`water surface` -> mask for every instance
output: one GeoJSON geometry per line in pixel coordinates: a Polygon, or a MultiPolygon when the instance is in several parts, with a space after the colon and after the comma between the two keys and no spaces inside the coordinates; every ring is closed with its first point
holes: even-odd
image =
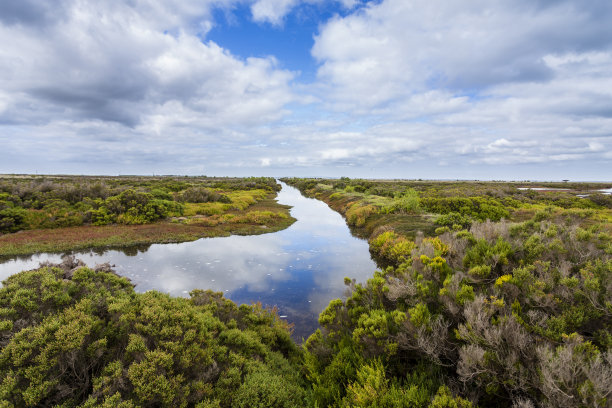
{"type": "MultiPolygon", "coordinates": [[[[345,290],[343,279],[346,275],[362,283],[372,275],[376,267],[369,254],[367,242],[352,236],[343,218],[321,201],[303,197],[296,188],[282,184],[283,188],[277,198],[280,203],[293,206],[290,213],[298,220],[291,227],[279,232],[254,236],[235,236],[203,239],[179,244],[156,244],[141,250],[134,248],[122,251],[80,252],[75,255],[91,266],[109,261],[119,274],[130,278],[139,293],[154,289],[177,296],[187,296],[192,289],[199,288],[225,292],[225,296],[240,304],[260,301],[265,305],[278,306],[280,315],[295,324],[294,338],[299,340],[312,332],[317,326],[318,315],[330,300],[344,296],[345,290]]],[[[0,281],[19,271],[36,268],[41,261],[60,262],[61,254],[41,254],[26,258],[11,260],[0,265],[0,281]]]]}

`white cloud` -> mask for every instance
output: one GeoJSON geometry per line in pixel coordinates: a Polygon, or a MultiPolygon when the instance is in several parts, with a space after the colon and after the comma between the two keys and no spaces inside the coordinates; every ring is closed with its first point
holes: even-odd
{"type": "Polygon", "coordinates": [[[594,7],[581,9],[583,3],[562,1],[543,6],[528,1],[491,3],[484,0],[472,0],[459,3],[420,0],[408,2],[401,0],[388,0],[372,5],[344,18],[335,18],[323,26],[312,51],[313,56],[322,63],[318,76],[331,86],[337,100],[344,102],[353,98],[359,106],[372,107],[396,98],[431,89],[471,90],[502,83],[545,81],[554,76],[553,67],[546,63],[546,58],[552,53],[562,54],[579,50],[589,51],[602,47],[602,37],[612,35],[612,28],[607,22],[612,13],[608,5],[602,12],[594,7]]]}
{"type": "Polygon", "coordinates": [[[172,4],[160,0],[108,1],[61,0],[53,7],[38,5],[32,0],[8,0],[0,6],[0,171],[33,171],[32,162],[40,172],[135,173],[281,174],[324,175],[389,176],[449,177],[472,175],[486,178],[509,174],[507,166],[533,171],[549,166],[551,174],[567,165],[596,174],[611,164],[612,134],[612,5],[603,0],[582,3],[577,0],[494,2],[467,0],[463,2],[385,0],[378,2],[335,1],[344,11],[320,25],[311,53],[320,65],[314,83],[299,83],[299,75],[281,68],[285,64],[274,57],[242,59],[205,37],[214,23],[210,7],[232,8],[236,3],[250,8],[255,21],[283,27],[289,13],[298,12],[303,5],[323,8],[322,0],[193,0],[172,4]]]}
{"type": "Polygon", "coordinates": [[[251,7],[252,16],[255,21],[264,22],[268,22],[275,25],[281,24],[283,18],[295,5],[299,3],[299,0],[257,0],[251,7]]]}
{"type": "Polygon", "coordinates": [[[543,2],[488,2],[484,0],[471,0],[463,2],[385,0],[343,17],[337,17],[322,26],[311,53],[320,62],[318,91],[326,107],[344,115],[349,114],[363,122],[384,123],[406,133],[394,136],[396,140],[418,141],[422,157],[444,157],[447,163],[471,162],[488,164],[590,160],[601,160],[612,145],[612,27],[608,23],[612,15],[612,5],[602,2],[590,4],[575,1],[543,2]]]}
{"type": "Polygon", "coordinates": [[[30,124],[34,122],[48,123],[64,118],[80,121],[99,120],[105,122],[118,122],[130,127],[154,127],[159,134],[171,126],[197,125],[217,130],[227,127],[252,125],[276,120],[284,114],[283,106],[294,98],[290,85],[293,74],[278,68],[274,58],[252,58],[241,60],[212,42],[203,43],[197,36],[200,28],[210,25],[207,2],[184,2],[172,8],[163,1],[145,0],[133,3],[64,1],[65,15],[41,28],[25,25],[0,25],[0,40],[3,44],[0,53],[0,89],[11,98],[2,98],[4,120],[30,124]]]}

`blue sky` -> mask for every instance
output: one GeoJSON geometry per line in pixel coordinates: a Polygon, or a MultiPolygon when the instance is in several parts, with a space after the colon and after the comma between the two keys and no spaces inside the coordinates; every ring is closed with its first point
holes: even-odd
{"type": "Polygon", "coordinates": [[[360,1],[354,0],[184,0],[179,3],[160,0],[110,1],[104,2],[65,0],[45,4],[33,0],[5,0],[0,3],[0,147],[0,173],[165,174],[334,176],[447,179],[611,180],[612,175],[612,8],[610,1],[540,0],[485,1],[401,0],[360,1]]]}
{"type": "Polygon", "coordinates": [[[300,4],[278,24],[254,21],[252,13],[248,4],[239,4],[229,9],[215,9],[213,12],[215,24],[202,39],[213,41],[233,54],[242,58],[256,57],[261,58],[273,56],[278,60],[280,67],[299,73],[299,81],[314,82],[316,75],[317,65],[310,53],[319,24],[336,15],[345,15],[348,9],[335,2],[326,2],[321,4],[300,4]]]}

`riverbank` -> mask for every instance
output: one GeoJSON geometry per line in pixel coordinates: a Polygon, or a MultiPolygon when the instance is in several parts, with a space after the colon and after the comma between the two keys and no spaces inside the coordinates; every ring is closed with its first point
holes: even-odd
{"type": "Polygon", "coordinates": [[[230,210],[223,213],[208,216],[200,214],[177,217],[151,224],[135,225],[118,224],[97,226],[89,225],[61,228],[26,230],[0,236],[0,257],[4,258],[46,252],[54,253],[75,251],[88,249],[123,248],[141,245],[165,243],[179,243],[205,238],[235,235],[255,235],[275,232],[287,228],[296,221],[289,213],[290,206],[279,204],[274,200],[275,194],[271,193],[267,198],[256,202],[243,210],[230,210]]]}
{"type": "Polygon", "coordinates": [[[468,182],[385,180],[311,179],[285,178],[281,180],[299,190],[304,196],[321,200],[343,216],[354,235],[369,240],[384,231],[391,230],[407,238],[414,239],[419,231],[426,236],[440,235],[445,227],[456,230],[469,227],[474,221],[500,221],[523,222],[537,216],[562,222],[561,218],[579,218],[582,226],[602,225],[606,229],[612,222],[612,197],[602,192],[609,183],[538,183],[547,187],[520,187],[526,183],[494,182],[468,182]],[[566,189],[556,188],[564,185],[566,189]]]}
{"type": "Polygon", "coordinates": [[[434,215],[418,211],[418,208],[409,208],[410,205],[405,198],[395,198],[362,193],[350,189],[346,191],[333,187],[333,180],[319,180],[315,183],[308,183],[309,179],[291,179],[287,178],[281,180],[298,189],[304,196],[317,199],[326,203],[330,208],[339,213],[344,217],[353,235],[368,240],[379,234],[381,231],[392,230],[404,236],[414,239],[419,231],[428,236],[435,233],[434,215]]]}
{"type": "Polygon", "coordinates": [[[497,182],[442,182],[390,180],[357,180],[343,179],[282,179],[307,196],[320,199],[344,216],[351,230],[369,239],[370,252],[380,268],[365,284],[347,277],[348,298],[333,300],[319,316],[320,328],[304,344],[307,373],[313,384],[313,398],[318,406],[346,406],[348,401],[390,401],[386,406],[402,406],[415,388],[424,394],[458,395],[461,401],[440,405],[414,399],[413,406],[454,406],[467,407],[568,406],[567,401],[582,401],[585,406],[602,406],[609,402],[609,376],[612,372],[609,360],[612,321],[609,303],[612,279],[612,201],[608,195],[586,192],[608,188],[608,184],[568,185],[566,189],[552,183],[539,183],[538,189],[525,190],[521,184],[497,182]],[[433,234],[397,228],[398,220],[406,218],[405,227],[421,216],[431,221],[433,234]],[[377,386],[369,386],[375,377],[377,386]]]}

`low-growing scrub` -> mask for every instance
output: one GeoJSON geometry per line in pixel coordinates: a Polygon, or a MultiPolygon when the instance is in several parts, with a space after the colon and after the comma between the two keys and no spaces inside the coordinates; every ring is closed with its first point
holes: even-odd
{"type": "MultiPolygon", "coordinates": [[[[367,231],[372,256],[381,268],[364,285],[345,278],[350,294],[346,300],[336,299],[319,316],[320,329],[304,343],[306,372],[313,385],[313,399],[318,406],[388,406],[603,407],[612,404],[612,239],[609,210],[602,199],[585,200],[566,192],[519,190],[507,183],[366,182],[343,179],[337,182],[317,181],[336,188],[322,192],[307,180],[286,180],[310,196],[317,195],[347,217],[347,224],[357,231],[367,231]],[[433,213],[436,237],[416,233],[410,237],[396,228],[397,220],[368,229],[379,220],[384,207],[372,203],[395,198],[399,191],[412,188],[419,193],[419,209],[433,213]],[[379,198],[369,196],[375,191],[379,198]]],[[[575,186],[578,191],[598,186],[575,186]]]]}
{"type": "MultiPolygon", "coordinates": [[[[50,266],[9,277],[0,292],[0,399],[5,406],[68,406],[325,407],[487,407],[518,408],[553,407],[610,407],[612,401],[612,216],[604,198],[582,199],[570,192],[521,190],[511,183],[342,180],[287,179],[309,197],[318,197],[343,214],[352,230],[369,239],[370,251],[380,268],[365,284],[346,277],[347,298],[332,300],[319,316],[320,327],[298,348],[290,339],[287,325],[273,312],[256,305],[238,306],[211,291],[193,290],[190,299],[173,298],[156,292],[135,294],[129,282],[105,268],[95,271],[68,261],[60,267],[50,266]]],[[[264,204],[269,191],[258,178],[250,190],[231,189],[212,182],[205,188],[221,192],[232,201],[183,202],[184,212],[173,224],[179,227],[248,228],[291,222],[286,213],[273,211],[264,204]]],[[[188,180],[176,180],[148,193],[151,200],[167,200],[193,187],[188,180]]],[[[7,226],[21,222],[18,201],[29,197],[0,195],[7,226]]],[[[73,205],[70,190],[37,210],[60,213],[73,205]]],[[[143,197],[124,185],[120,193],[106,187],[97,190],[104,202],[125,192],[137,201],[143,197]]],[[[573,184],[568,187],[582,193],[607,186],[573,184]]],[[[140,229],[148,225],[121,225],[140,229]]],[[[62,222],[71,223],[69,211],[62,222]]]]}
{"type": "Polygon", "coordinates": [[[307,388],[299,370],[300,351],[291,340],[289,328],[273,310],[266,310],[257,305],[239,307],[216,292],[193,290],[190,298],[175,298],[153,291],[142,294],[135,293],[129,281],[114,274],[107,265],[93,270],[67,259],[62,265],[51,265],[8,277],[0,291],[0,400],[5,407],[59,406],[66,407],[172,407],[187,406],[210,407],[301,407],[306,405],[307,388]]]}
{"type": "Polygon", "coordinates": [[[22,230],[58,228],[85,225],[98,225],[121,224],[134,225],[151,223],[171,217],[200,214],[212,215],[235,209],[242,210],[278,191],[281,187],[271,178],[221,179],[201,177],[107,177],[32,176],[16,178],[0,178],[0,234],[12,233],[22,230]]]}
{"type": "Polygon", "coordinates": [[[234,234],[257,234],[279,230],[291,224],[288,208],[271,200],[280,187],[273,178],[236,178],[179,177],[38,177],[32,176],[20,178],[0,178],[0,256],[18,255],[46,251],[54,252],[103,247],[122,247],[141,244],[180,242],[206,237],[234,234]],[[257,209],[259,203],[265,204],[257,209]]]}
{"type": "MultiPolygon", "coordinates": [[[[363,285],[347,279],[351,294],[346,301],[333,301],[320,316],[321,331],[314,334],[305,345],[309,356],[311,376],[327,376],[340,361],[352,361],[354,368],[336,375],[335,383],[351,384],[359,379],[360,370],[374,370],[369,364],[378,361],[384,376],[376,383],[390,393],[387,383],[410,387],[405,376],[426,364],[441,368],[437,383],[482,406],[577,406],[608,406],[610,401],[610,379],[612,375],[612,254],[609,243],[572,225],[553,228],[549,222],[530,222],[513,225],[487,222],[474,224],[469,231],[448,232],[437,238],[419,238],[416,242],[408,241],[390,231],[383,232],[370,242],[372,252],[382,256],[389,265],[363,285]]],[[[320,406],[341,406],[356,391],[350,387],[333,390],[336,385],[321,385],[316,394],[320,406]]]]}
{"type": "MultiPolygon", "coordinates": [[[[611,215],[604,199],[585,200],[569,192],[520,190],[510,183],[481,183],[341,180],[337,181],[286,179],[308,196],[316,196],[346,216],[348,226],[369,239],[371,255],[382,269],[363,285],[347,277],[349,297],[332,301],[319,317],[321,328],[304,343],[306,372],[313,385],[313,399],[318,406],[367,406],[598,407],[610,406],[612,399],[612,240],[611,215]],[[418,193],[419,205],[409,212],[386,218],[384,205],[410,189],[418,193]],[[414,217],[416,213],[431,214],[433,228],[420,233],[398,228],[404,218],[414,217]],[[335,189],[318,190],[321,184],[332,185],[335,189]]],[[[606,186],[573,184],[576,194],[606,186]]]]}

